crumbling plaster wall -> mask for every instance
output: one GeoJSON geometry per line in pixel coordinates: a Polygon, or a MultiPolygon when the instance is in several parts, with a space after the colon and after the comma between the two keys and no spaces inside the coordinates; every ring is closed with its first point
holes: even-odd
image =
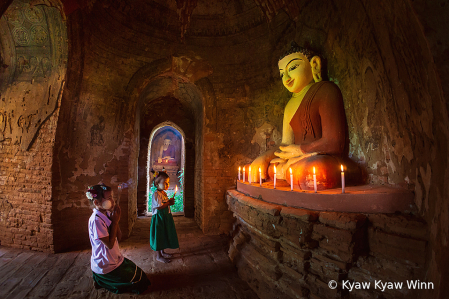
{"type": "Polygon", "coordinates": [[[120,205],[122,210],[120,226],[125,237],[129,235],[137,214],[136,196],[137,168],[137,158],[131,149],[136,147],[139,141],[134,138],[134,107],[128,103],[124,93],[127,81],[122,78],[128,78],[140,67],[141,63],[102,51],[102,45],[89,29],[91,24],[79,10],[70,15],[68,22],[70,42],[70,56],[68,70],[68,81],[61,105],[61,114],[56,138],[55,159],[53,173],[54,191],[53,210],[53,221],[55,228],[55,250],[60,251],[89,246],[87,227],[88,219],[92,212],[85,194],[87,186],[97,184],[101,182],[112,187],[116,197],[118,184],[126,182],[129,186],[122,191],[120,205]],[[73,224],[77,224],[77,229],[73,229],[73,224]]]}
{"type": "MultiPolygon", "coordinates": [[[[441,111],[437,111],[433,126],[437,128],[434,133],[435,139],[433,142],[441,149],[438,154],[432,156],[432,162],[430,167],[424,171],[424,168],[419,172],[424,174],[421,179],[424,183],[425,178],[432,181],[429,192],[430,202],[427,217],[431,224],[432,250],[431,257],[432,255],[431,266],[429,272],[429,278],[433,280],[441,282],[439,296],[442,298],[449,295],[449,286],[446,282],[449,276],[449,259],[446,253],[449,250],[448,245],[448,226],[449,228],[448,203],[449,193],[447,185],[448,177],[448,152],[447,138],[443,136],[448,127],[447,120],[449,113],[449,73],[449,36],[447,33],[447,20],[449,17],[449,1],[435,1],[421,0],[411,2],[422,27],[421,29],[425,36],[427,43],[432,55],[435,69],[437,74],[436,82],[442,89],[442,99],[446,104],[446,109],[441,109],[441,111]]],[[[434,109],[440,109],[438,101],[434,109]]]]}

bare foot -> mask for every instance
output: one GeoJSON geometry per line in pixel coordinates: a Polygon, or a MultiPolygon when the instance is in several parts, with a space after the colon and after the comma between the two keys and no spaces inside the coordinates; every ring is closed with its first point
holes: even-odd
{"type": "Polygon", "coordinates": [[[169,263],[170,261],[169,259],[162,257],[164,256],[159,257],[160,256],[156,257],[156,260],[163,263],[169,263]]]}
{"type": "Polygon", "coordinates": [[[168,253],[163,252],[162,255],[164,258],[169,258],[173,257],[173,255],[168,253]]]}

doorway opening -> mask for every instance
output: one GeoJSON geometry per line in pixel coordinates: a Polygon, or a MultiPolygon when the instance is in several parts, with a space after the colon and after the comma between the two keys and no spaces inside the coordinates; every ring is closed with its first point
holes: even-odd
{"type": "Polygon", "coordinates": [[[148,146],[147,169],[146,215],[152,216],[152,196],[157,190],[153,183],[154,177],[152,171],[166,171],[170,178],[169,188],[166,192],[169,198],[175,196],[175,203],[171,208],[172,215],[184,215],[184,207],[185,205],[184,194],[185,154],[185,139],[184,132],[176,124],[167,121],[160,124],[153,129],[151,133],[148,146]]]}

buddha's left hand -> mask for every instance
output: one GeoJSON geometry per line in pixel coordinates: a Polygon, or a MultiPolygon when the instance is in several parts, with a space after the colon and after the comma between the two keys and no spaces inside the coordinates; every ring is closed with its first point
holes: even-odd
{"type": "Polygon", "coordinates": [[[275,154],[277,156],[284,159],[289,159],[294,157],[298,157],[304,154],[305,153],[301,150],[300,145],[290,144],[292,145],[284,146],[280,146],[280,151],[276,151],[275,154]]]}

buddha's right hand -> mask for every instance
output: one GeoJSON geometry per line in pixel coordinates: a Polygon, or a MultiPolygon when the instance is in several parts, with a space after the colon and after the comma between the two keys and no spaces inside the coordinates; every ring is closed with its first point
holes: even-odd
{"type": "Polygon", "coordinates": [[[303,155],[304,153],[301,149],[300,145],[290,144],[292,145],[280,146],[280,148],[274,154],[278,157],[287,160],[293,158],[299,157],[303,155]]]}
{"type": "Polygon", "coordinates": [[[274,154],[274,150],[270,150],[257,158],[251,163],[251,181],[254,182],[258,182],[259,178],[259,167],[261,170],[261,175],[263,180],[267,178],[267,172],[270,161],[274,158],[275,158],[274,154]]]}
{"type": "Polygon", "coordinates": [[[279,163],[285,163],[287,160],[280,158],[275,158],[271,160],[270,163],[270,164],[279,163]]]}

